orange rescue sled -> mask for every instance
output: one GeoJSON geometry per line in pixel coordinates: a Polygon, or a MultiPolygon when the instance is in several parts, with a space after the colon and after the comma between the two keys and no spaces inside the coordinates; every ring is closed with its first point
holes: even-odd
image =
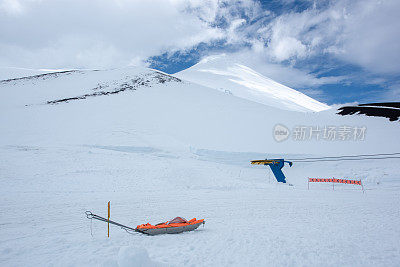
{"type": "Polygon", "coordinates": [[[192,231],[198,228],[200,225],[205,223],[204,219],[196,220],[198,219],[194,218],[188,221],[181,217],[177,217],[172,220],[154,225],[148,224],[150,223],[139,225],[135,228],[139,232],[150,235],[167,234],[175,234],[184,232],[188,231],[192,231]]]}
{"type": "Polygon", "coordinates": [[[93,219],[105,222],[109,224],[112,224],[120,227],[128,232],[136,232],[148,235],[169,234],[175,234],[184,232],[188,231],[192,231],[198,228],[201,224],[205,224],[204,219],[196,220],[198,219],[194,218],[188,221],[181,217],[177,217],[170,221],[165,222],[154,225],[154,226],[148,223],[146,224],[139,225],[135,228],[130,227],[105,218],[88,211],[85,212],[87,218],[92,220],[93,219]]]}

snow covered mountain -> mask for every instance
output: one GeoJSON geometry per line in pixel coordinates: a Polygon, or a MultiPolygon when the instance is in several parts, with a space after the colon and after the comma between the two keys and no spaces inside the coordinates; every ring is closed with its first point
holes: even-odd
{"type": "MultiPolygon", "coordinates": [[[[297,126],[318,127],[322,128],[327,125],[342,125],[366,126],[377,129],[369,132],[366,142],[339,143],[331,142],[323,142],[326,151],[333,153],[340,151],[365,151],[372,150],[379,145],[382,150],[393,150],[391,145],[386,146],[375,142],[384,136],[388,140],[397,139],[388,129],[398,129],[388,122],[377,122],[368,118],[355,118],[336,116],[334,109],[316,113],[308,113],[284,110],[265,104],[261,105],[243,98],[190,82],[153,70],[137,67],[120,69],[106,70],[73,70],[0,81],[0,110],[2,114],[0,121],[4,125],[13,124],[2,135],[0,144],[31,142],[32,138],[48,143],[67,142],[77,144],[115,144],[186,149],[193,147],[204,149],[227,151],[244,151],[278,153],[295,153],[300,150],[304,153],[318,153],[321,144],[317,142],[301,142],[290,139],[282,143],[276,142],[271,133],[275,125],[282,124],[291,131],[297,126]]],[[[286,102],[282,100],[281,106],[286,102]]]]}
{"type": "Polygon", "coordinates": [[[312,111],[317,112],[329,109],[330,107],[311,98],[306,95],[281,84],[256,72],[250,68],[231,60],[224,55],[206,57],[197,64],[187,69],[175,74],[176,77],[222,91],[227,93],[231,93],[236,96],[266,105],[288,110],[299,111],[312,111]]]}
{"type": "MultiPolygon", "coordinates": [[[[398,158],[381,161],[313,162],[294,163],[293,167],[283,169],[291,186],[276,184],[264,166],[254,167],[248,162],[253,159],[315,157],[330,155],[354,155],[358,153],[391,153],[400,151],[400,129],[397,124],[381,118],[337,115],[333,109],[317,112],[297,112],[324,109],[323,105],[300,94],[298,103],[289,99],[297,93],[285,88],[287,93],[273,98],[270,93],[258,95],[265,103],[246,99],[251,93],[237,95],[244,87],[229,87],[233,94],[191,82],[151,69],[132,67],[112,70],[75,70],[2,80],[0,84],[0,181],[1,219],[0,266],[151,266],[164,264],[168,266],[228,266],[347,265],[370,265],[397,266],[399,261],[400,216],[392,209],[399,205],[398,191],[399,185],[398,158]],[[185,234],[150,237],[128,234],[117,227],[110,226],[111,235],[108,239],[106,224],[87,220],[84,213],[87,209],[104,217],[107,201],[111,201],[111,219],[132,227],[144,223],[157,223],[178,216],[207,219],[205,227],[185,234]],[[313,185],[307,191],[307,177],[345,177],[361,179],[368,192],[364,194],[356,185],[336,186],[333,192],[330,185],[313,185]],[[366,129],[365,139],[346,138],[354,127],[366,129]],[[284,128],[291,134],[286,140],[276,141],[276,125],[280,134],[284,128]],[[315,131],[313,137],[298,130],[311,128],[315,131]],[[336,127],[335,131],[324,132],[324,126],[336,127]],[[324,133],[337,139],[324,140],[324,133]]],[[[231,77],[233,85],[250,79],[252,88],[269,81],[240,66],[235,71],[246,70],[245,76],[231,77]]]]}

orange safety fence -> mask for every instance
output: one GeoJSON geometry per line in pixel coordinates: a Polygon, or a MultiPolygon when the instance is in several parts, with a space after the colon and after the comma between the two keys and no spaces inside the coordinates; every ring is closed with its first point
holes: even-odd
{"type": "Polygon", "coordinates": [[[345,179],[327,178],[309,178],[309,182],[323,182],[336,183],[353,184],[358,185],[362,185],[361,182],[361,180],[351,180],[345,179]]]}
{"type": "Polygon", "coordinates": [[[351,184],[356,185],[360,185],[363,192],[364,194],[364,187],[361,180],[340,179],[335,178],[308,178],[308,189],[310,189],[309,187],[310,183],[317,182],[328,183],[332,183],[332,187],[334,191],[335,183],[351,184]]]}

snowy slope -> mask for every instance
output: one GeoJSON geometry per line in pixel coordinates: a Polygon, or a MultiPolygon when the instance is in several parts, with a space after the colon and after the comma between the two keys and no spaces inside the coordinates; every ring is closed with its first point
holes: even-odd
{"type": "Polygon", "coordinates": [[[320,153],[322,144],[327,153],[349,153],[373,151],[378,148],[383,151],[391,151],[397,149],[389,141],[396,144],[398,127],[379,118],[345,117],[337,116],[333,110],[317,113],[308,113],[288,111],[259,104],[209,88],[182,81],[174,77],[152,70],[136,67],[103,71],[69,71],[0,82],[0,110],[2,114],[1,121],[4,125],[12,125],[2,135],[0,144],[21,144],[33,140],[47,143],[100,144],[114,143],[144,146],[159,146],[185,150],[190,148],[229,151],[280,153],[320,153]],[[281,143],[275,142],[271,133],[276,124],[282,124],[291,130],[296,126],[322,127],[328,125],[366,126],[369,130],[365,142],[329,142],[301,142],[290,139],[281,143]],[[388,144],[380,144],[381,137],[388,140],[388,144]]]}
{"type": "Polygon", "coordinates": [[[0,207],[1,221],[0,264],[6,266],[151,266],[155,264],[169,266],[258,266],[303,265],[358,266],[372,265],[397,266],[400,261],[400,231],[397,226],[400,222],[396,207],[400,206],[398,160],[349,162],[305,163],[283,168],[288,180],[293,186],[276,185],[264,166],[250,166],[249,160],[270,157],[294,158],[309,155],[346,155],[360,153],[383,153],[400,151],[398,124],[379,118],[338,116],[333,109],[315,113],[289,111],[262,104],[193,83],[150,69],[133,67],[121,69],[92,71],[70,71],[0,82],[0,207]],[[206,218],[206,227],[185,234],[150,237],[129,234],[112,225],[110,239],[106,238],[107,229],[105,223],[86,220],[84,213],[86,209],[105,217],[107,201],[111,201],[111,219],[134,227],[145,222],[157,223],[177,216],[206,218]],[[336,125],[367,126],[365,141],[296,141],[291,139],[278,143],[273,139],[272,130],[276,124],[282,124],[291,129],[297,125],[310,126],[336,125]],[[355,177],[362,179],[367,191],[364,195],[358,186],[343,185],[331,190],[331,185],[312,185],[308,192],[306,177],[355,177]]]}
{"type": "Polygon", "coordinates": [[[236,62],[223,55],[207,57],[192,67],[175,74],[175,76],[183,79],[225,92],[230,93],[236,96],[266,105],[288,110],[299,111],[313,111],[317,112],[329,109],[329,106],[319,102],[299,92],[281,84],[256,72],[250,68],[236,62]]]}
{"type": "Polygon", "coordinates": [[[17,68],[13,68],[9,67],[9,68],[4,67],[0,67],[0,80],[4,80],[18,78],[22,77],[33,76],[47,73],[60,71],[62,70],[55,70],[41,69],[37,69],[17,68]]]}

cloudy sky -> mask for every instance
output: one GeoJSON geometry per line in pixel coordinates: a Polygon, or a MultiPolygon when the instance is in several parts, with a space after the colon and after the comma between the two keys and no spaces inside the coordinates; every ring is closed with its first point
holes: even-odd
{"type": "Polygon", "coordinates": [[[224,53],[263,74],[329,104],[353,102],[382,101],[398,101],[400,96],[400,15],[400,0],[322,0],[318,1],[302,0],[261,1],[257,0],[0,0],[0,67],[47,68],[108,68],[138,65],[148,66],[172,73],[193,65],[205,56],[224,53]]]}

